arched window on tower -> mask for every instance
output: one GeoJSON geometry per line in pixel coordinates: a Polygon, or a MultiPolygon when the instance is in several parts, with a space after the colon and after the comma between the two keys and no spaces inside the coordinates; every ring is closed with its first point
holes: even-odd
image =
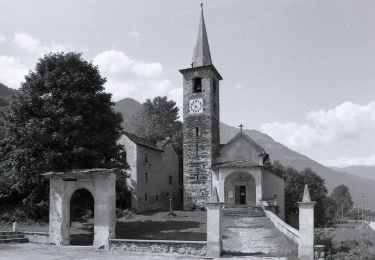
{"type": "Polygon", "coordinates": [[[193,81],[193,93],[197,93],[202,92],[202,79],[197,77],[198,78],[194,78],[193,81]]]}

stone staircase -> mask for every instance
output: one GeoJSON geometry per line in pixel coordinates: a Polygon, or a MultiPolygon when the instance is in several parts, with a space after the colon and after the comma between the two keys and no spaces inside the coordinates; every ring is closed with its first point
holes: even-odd
{"type": "Polygon", "coordinates": [[[256,207],[244,207],[240,208],[225,208],[223,211],[223,243],[224,255],[241,256],[266,257],[280,257],[284,258],[295,256],[297,252],[297,248],[293,241],[290,240],[283,234],[276,229],[273,224],[266,216],[262,208],[256,207]]]}
{"type": "Polygon", "coordinates": [[[29,242],[27,238],[25,238],[24,234],[18,232],[8,231],[0,231],[0,244],[7,243],[27,243],[29,242]]]}
{"type": "Polygon", "coordinates": [[[266,216],[262,208],[260,207],[255,207],[248,206],[244,207],[232,207],[224,208],[223,210],[223,214],[224,216],[233,217],[264,217],[266,216]]]}

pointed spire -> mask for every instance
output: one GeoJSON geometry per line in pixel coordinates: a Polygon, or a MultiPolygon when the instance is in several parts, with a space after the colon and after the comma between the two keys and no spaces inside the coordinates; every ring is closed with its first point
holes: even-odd
{"type": "Polygon", "coordinates": [[[192,67],[196,67],[208,65],[212,65],[211,57],[210,52],[207,35],[204,18],[203,11],[203,4],[201,4],[201,14],[199,28],[198,36],[193,55],[192,62],[192,67]]]}
{"type": "Polygon", "coordinates": [[[308,186],[309,185],[305,184],[303,197],[302,202],[302,203],[307,202],[311,202],[311,200],[309,192],[308,186]]]}

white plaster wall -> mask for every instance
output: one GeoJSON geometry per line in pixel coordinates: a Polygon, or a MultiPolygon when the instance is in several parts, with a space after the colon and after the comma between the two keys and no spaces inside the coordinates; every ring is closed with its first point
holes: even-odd
{"type": "Polygon", "coordinates": [[[130,177],[126,179],[127,190],[128,189],[131,194],[131,206],[132,208],[136,208],[137,203],[138,199],[137,192],[138,188],[137,181],[137,145],[129,139],[126,135],[122,135],[119,141],[120,144],[124,145],[126,153],[126,158],[129,169],[126,171],[129,176],[130,177]]]}
{"type": "Polygon", "coordinates": [[[169,197],[173,197],[174,205],[175,209],[180,200],[179,195],[179,179],[178,158],[176,153],[173,148],[171,142],[164,147],[165,152],[158,151],[150,148],[138,145],[137,148],[137,178],[138,188],[137,192],[138,198],[137,211],[160,210],[169,210],[169,197]],[[145,180],[145,172],[148,172],[148,181],[145,180]],[[169,176],[172,176],[172,184],[169,184],[169,176]],[[147,194],[148,200],[145,202],[145,194],[147,194]],[[155,201],[158,194],[159,201],[155,201]],[[147,154],[147,162],[144,160],[147,154]]]}
{"type": "Polygon", "coordinates": [[[279,212],[278,216],[282,219],[284,220],[285,216],[285,206],[284,202],[285,198],[285,193],[284,180],[280,177],[272,173],[267,170],[263,169],[263,198],[268,199],[273,198],[276,194],[277,200],[277,204],[279,208],[279,212]]]}

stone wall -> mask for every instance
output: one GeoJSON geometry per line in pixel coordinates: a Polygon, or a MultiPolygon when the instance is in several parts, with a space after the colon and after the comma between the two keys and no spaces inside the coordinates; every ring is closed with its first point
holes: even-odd
{"type": "Polygon", "coordinates": [[[184,241],[162,240],[142,240],[120,239],[109,239],[110,249],[115,250],[121,250],[129,252],[141,252],[162,253],[187,255],[191,255],[204,256],[206,253],[206,241],[184,241]]]}
{"type": "Polygon", "coordinates": [[[219,77],[211,66],[205,66],[181,71],[184,75],[183,86],[183,116],[184,120],[183,129],[183,158],[184,162],[183,166],[184,172],[184,209],[190,209],[194,207],[200,207],[201,203],[207,200],[211,190],[211,169],[216,151],[219,145],[220,130],[219,123],[219,77]],[[202,99],[203,103],[203,113],[189,114],[189,99],[202,99]],[[202,91],[194,93],[192,81],[198,77],[202,79],[202,91]],[[198,126],[198,137],[195,133],[198,126]]]}
{"type": "Polygon", "coordinates": [[[25,237],[26,238],[27,238],[29,242],[33,243],[42,244],[48,244],[50,243],[49,238],[49,233],[47,232],[30,232],[24,231],[26,232],[21,232],[25,237]]]}
{"type": "Polygon", "coordinates": [[[285,218],[285,201],[284,203],[285,197],[285,184],[284,186],[285,180],[280,177],[276,175],[268,170],[263,168],[262,170],[263,176],[263,199],[268,199],[273,198],[276,194],[276,201],[278,209],[278,214],[277,214],[283,221],[285,218]]]}

